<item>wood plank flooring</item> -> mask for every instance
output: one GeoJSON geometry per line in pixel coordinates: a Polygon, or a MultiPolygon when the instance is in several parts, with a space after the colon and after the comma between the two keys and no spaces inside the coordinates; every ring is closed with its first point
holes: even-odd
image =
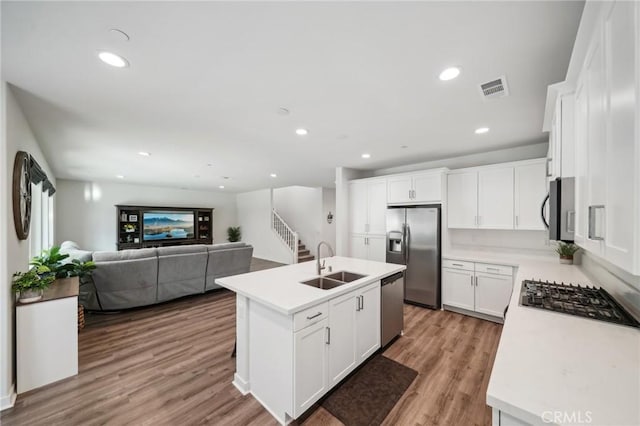
{"type": "MultiPolygon", "coordinates": [[[[275,421],[252,396],[242,396],[231,383],[236,363],[230,356],[235,336],[235,295],[225,290],[183,299],[152,307],[113,314],[89,314],[86,328],[79,335],[79,375],[18,396],[15,407],[0,413],[0,424],[5,425],[190,425],[194,424],[237,425],[276,425],[275,421]]],[[[384,355],[415,369],[419,375],[386,419],[384,425],[491,425],[490,409],[485,405],[485,393],[502,326],[449,312],[429,310],[407,305],[405,309],[405,335],[385,351],[384,355]]],[[[324,409],[319,408],[304,420],[304,425],[341,425],[339,421],[324,409]]]]}

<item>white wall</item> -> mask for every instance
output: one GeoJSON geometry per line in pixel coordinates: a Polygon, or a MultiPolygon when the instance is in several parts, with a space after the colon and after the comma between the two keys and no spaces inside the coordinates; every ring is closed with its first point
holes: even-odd
{"type": "Polygon", "coordinates": [[[11,275],[17,271],[24,271],[28,270],[30,240],[18,240],[13,223],[12,202],[12,183],[13,163],[17,152],[21,150],[27,152],[33,156],[47,174],[51,182],[57,187],[55,178],[27,121],[11,90],[10,86],[3,82],[2,83],[3,130],[7,133],[3,133],[2,149],[3,153],[1,170],[3,178],[2,199],[2,221],[3,225],[1,252],[2,263],[0,281],[0,392],[0,408],[4,408],[12,403],[11,399],[15,380],[15,354],[14,333],[15,313],[14,304],[15,298],[11,290],[11,275]]]}
{"type": "Polygon", "coordinates": [[[293,261],[291,252],[279,239],[271,228],[272,194],[272,189],[260,190],[236,194],[237,216],[237,222],[241,227],[243,241],[254,246],[253,256],[259,258],[289,264],[293,261]]]}
{"type": "Polygon", "coordinates": [[[189,190],[128,184],[100,182],[85,182],[59,179],[57,187],[56,222],[56,239],[57,243],[67,240],[77,241],[82,249],[93,250],[116,250],[117,238],[116,204],[129,205],[172,207],[193,207],[214,208],[213,218],[214,242],[227,242],[227,227],[237,225],[235,195],[221,192],[189,190]]]}
{"type": "Polygon", "coordinates": [[[546,157],[548,149],[548,142],[541,143],[517,147],[479,153],[425,162],[390,168],[382,169],[366,172],[362,177],[381,176],[391,174],[445,167],[450,169],[454,169],[486,165],[515,161],[531,159],[542,158],[546,157]]]}
{"type": "Polygon", "coordinates": [[[336,212],[336,190],[332,188],[322,188],[322,211],[321,220],[322,224],[321,233],[322,239],[327,242],[336,250],[336,222],[335,218],[336,212]],[[334,217],[332,223],[327,223],[327,217],[330,211],[334,217]]]}

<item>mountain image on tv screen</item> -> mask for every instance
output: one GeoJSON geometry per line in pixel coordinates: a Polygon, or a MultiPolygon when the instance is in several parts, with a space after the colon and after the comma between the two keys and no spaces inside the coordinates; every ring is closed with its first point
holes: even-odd
{"type": "Polygon", "coordinates": [[[145,212],[143,216],[143,241],[182,239],[189,239],[194,238],[194,217],[193,213],[172,212],[145,212]]]}

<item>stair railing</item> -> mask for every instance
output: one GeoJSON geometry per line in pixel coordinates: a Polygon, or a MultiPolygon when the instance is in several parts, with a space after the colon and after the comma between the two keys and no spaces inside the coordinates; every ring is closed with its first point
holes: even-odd
{"type": "Polygon", "coordinates": [[[299,242],[298,233],[293,230],[275,210],[272,210],[271,225],[273,230],[279,238],[291,252],[292,254],[293,263],[298,263],[298,246],[299,242]]]}

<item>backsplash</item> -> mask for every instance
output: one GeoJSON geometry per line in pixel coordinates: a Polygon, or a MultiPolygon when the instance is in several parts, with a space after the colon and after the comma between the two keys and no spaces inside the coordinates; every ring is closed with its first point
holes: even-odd
{"type": "Polygon", "coordinates": [[[547,231],[525,231],[503,230],[457,229],[449,229],[449,243],[451,249],[456,250],[495,251],[521,253],[528,253],[538,255],[550,255],[554,253],[555,245],[549,243],[547,231]]]}

